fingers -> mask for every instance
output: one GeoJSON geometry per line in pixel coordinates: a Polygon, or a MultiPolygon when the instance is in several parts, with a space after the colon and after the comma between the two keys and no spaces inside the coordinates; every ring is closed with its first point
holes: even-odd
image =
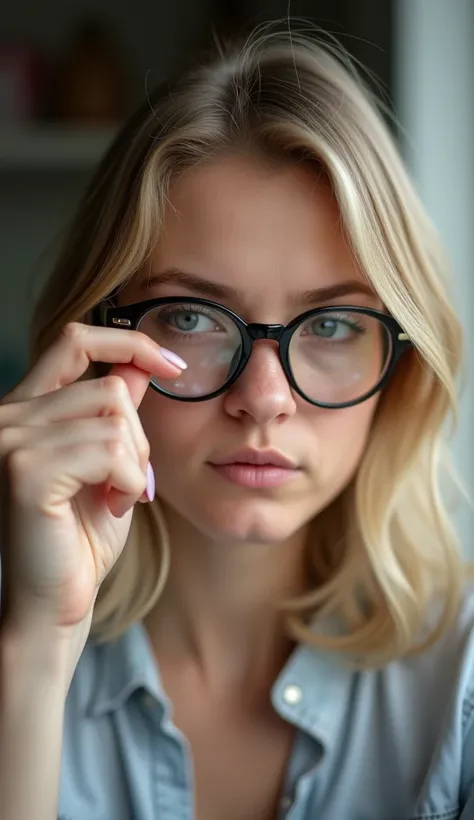
{"type": "MultiPolygon", "coordinates": [[[[71,323],[66,325],[57,341],[45,352],[19,385],[9,395],[6,400],[10,402],[28,399],[54,391],[79,379],[87,370],[92,361],[114,364],[129,364],[149,375],[156,375],[162,378],[174,378],[181,372],[180,368],[173,364],[161,354],[160,347],[147,336],[137,331],[111,328],[95,327],[79,323],[71,323]]],[[[138,395],[141,389],[139,385],[138,395]]]]}
{"type": "Polygon", "coordinates": [[[125,364],[119,364],[112,367],[108,376],[114,376],[122,380],[126,384],[131,401],[134,408],[139,407],[149,385],[150,379],[150,374],[144,372],[133,365],[125,364]]]}
{"type": "MultiPolygon", "coordinates": [[[[16,453],[30,454],[19,458],[26,458],[31,473],[21,475],[17,488],[22,502],[37,500],[44,512],[50,512],[50,506],[56,504],[60,495],[63,501],[69,500],[69,493],[83,473],[75,471],[61,482],[58,477],[54,483],[48,469],[55,466],[57,477],[60,473],[60,466],[57,462],[57,454],[67,453],[75,457],[75,463],[81,464],[79,453],[82,448],[86,453],[104,450],[120,455],[123,461],[122,470],[133,469],[131,475],[139,475],[139,494],[129,493],[127,482],[113,485],[120,473],[107,474],[103,494],[110,511],[115,515],[122,515],[138,500],[145,500],[146,474],[150,448],[125,380],[116,374],[76,383],[51,393],[29,400],[0,407],[0,460],[9,465],[12,458],[16,466],[16,453]]],[[[102,476],[104,463],[98,455],[97,465],[102,465],[102,476]]],[[[94,483],[95,474],[92,470],[89,483],[94,483]]]]}
{"type": "Polygon", "coordinates": [[[8,427],[0,430],[0,458],[7,466],[9,481],[14,500],[50,515],[54,506],[68,501],[80,486],[79,481],[85,476],[89,478],[88,484],[95,484],[97,476],[104,476],[107,483],[103,490],[104,499],[112,514],[121,516],[142,497],[146,484],[146,459],[144,467],[140,464],[130,425],[125,417],[118,416],[87,418],[56,422],[45,427],[36,426],[8,427]],[[66,456],[71,458],[70,472],[64,472],[66,456]],[[96,452],[96,463],[92,462],[96,452]]]}
{"type": "MultiPolygon", "coordinates": [[[[33,446],[15,450],[5,459],[12,501],[27,509],[33,508],[44,515],[54,517],[61,506],[72,499],[85,485],[104,485],[119,491],[115,494],[113,514],[120,516],[133,507],[143,494],[146,487],[146,477],[135,459],[131,458],[127,446],[120,437],[115,439],[107,437],[100,442],[72,444],[58,447],[56,443],[53,452],[33,446]]],[[[99,489],[106,495],[103,486],[99,489]]]]}
{"type": "Polygon", "coordinates": [[[125,419],[119,415],[106,418],[89,418],[58,422],[43,428],[37,426],[25,427],[11,427],[0,430],[0,458],[6,458],[11,453],[18,449],[30,449],[34,447],[43,453],[42,458],[56,447],[60,449],[88,444],[104,444],[120,441],[127,451],[127,457],[137,461],[136,449],[131,436],[130,428],[125,419]]]}
{"type": "MultiPolygon", "coordinates": [[[[150,447],[130,394],[129,386],[129,374],[125,374],[128,383],[121,376],[112,374],[101,378],[74,383],[52,393],[26,401],[4,406],[1,410],[0,417],[4,417],[2,427],[12,426],[17,427],[23,426],[46,427],[51,424],[94,417],[113,417],[122,418],[130,426],[130,433],[135,446],[139,464],[144,470],[149,457],[150,447]]],[[[131,381],[136,400],[140,395],[140,391],[145,392],[149,377],[128,364],[127,368],[134,371],[131,381]]]]}
{"type": "Polygon", "coordinates": [[[162,355],[158,346],[144,334],[110,328],[96,328],[76,323],[67,326],[58,340],[39,360],[18,387],[0,402],[0,455],[15,496],[24,504],[35,505],[47,514],[53,514],[57,505],[71,500],[84,486],[98,484],[97,492],[114,515],[122,515],[139,500],[145,500],[146,479],[150,448],[137,412],[152,374],[174,379],[182,370],[162,355]],[[112,364],[111,373],[103,378],[77,382],[94,360],[112,364]]]}

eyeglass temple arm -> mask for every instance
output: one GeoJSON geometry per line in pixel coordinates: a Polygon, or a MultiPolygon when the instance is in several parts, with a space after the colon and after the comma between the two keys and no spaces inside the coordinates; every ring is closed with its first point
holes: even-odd
{"type": "Polygon", "coordinates": [[[106,300],[102,301],[92,309],[91,314],[92,324],[96,326],[106,326],[107,322],[107,315],[109,307],[113,307],[113,303],[109,304],[106,300]]]}

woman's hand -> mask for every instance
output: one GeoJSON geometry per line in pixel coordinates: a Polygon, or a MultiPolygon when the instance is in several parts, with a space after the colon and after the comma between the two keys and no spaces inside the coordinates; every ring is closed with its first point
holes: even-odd
{"type": "Polygon", "coordinates": [[[137,413],[152,374],[175,379],[180,370],[160,354],[160,348],[145,335],[137,332],[72,323],[66,326],[57,342],[46,352],[18,386],[0,402],[0,462],[3,505],[1,514],[2,594],[7,618],[29,622],[46,609],[59,627],[72,626],[82,621],[91,610],[99,587],[123,550],[130,527],[134,503],[146,500],[149,446],[137,413]],[[103,378],[78,381],[92,361],[112,364],[111,373],[103,378]]]}

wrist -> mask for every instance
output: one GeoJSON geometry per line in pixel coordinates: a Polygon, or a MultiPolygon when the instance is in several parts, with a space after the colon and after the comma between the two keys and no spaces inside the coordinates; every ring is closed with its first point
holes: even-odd
{"type": "Polygon", "coordinates": [[[89,633],[90,622],[84,622],[74,627],[58,627],[47,618],[39,618],[34,622],[19,622],[12,619],[6,619],[0,623],[0,660],[2,680],[5,681],[5,677],[33,685],[41,681],[63,688],[66,696],[68,688],[89,633]]]}

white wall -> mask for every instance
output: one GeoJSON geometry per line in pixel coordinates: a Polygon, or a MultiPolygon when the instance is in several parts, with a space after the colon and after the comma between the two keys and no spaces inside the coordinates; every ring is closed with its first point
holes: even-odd
{"type": "MultiPolygon", "coordinates": [[[[396,107],[401,124],[407,133],[404,148],[408,163],[421,196],[441,235],[452,261],[455,274],[456,301],[467,336],[468,371],[468,385],[461,402],[461,414],[459,430],[453,445],[455,462],[474,495],[474,342],[473,333],[474,309],[474,0],[395,0],[396,25],[396,107]]],[[[469,555],[474,555],[474,522],[472,513],[466,504],[457,514],[457,524],[464,547],[469,555]]]]}

